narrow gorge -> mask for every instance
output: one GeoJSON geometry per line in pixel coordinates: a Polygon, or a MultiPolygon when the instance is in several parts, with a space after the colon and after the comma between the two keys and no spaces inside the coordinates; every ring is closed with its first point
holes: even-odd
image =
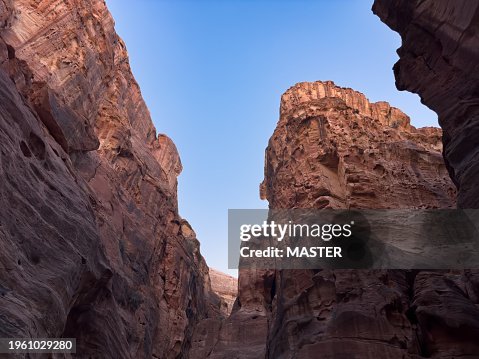
{"type": "MultiPolygon", "coordinates": [[[[238,280],[209,268],[200,251],[200,243],[193,228],[178,212],[177,179],[183,167],[173,140],[157,131],[131,71],[125,44],[115,32],[113,19],[103,0],[0,0],[0,338],[77,338],[77,358],[233,358],[420,359],[479,358],[479,270],[240,270],[238,280]]],[[[329,81],[301,82],[288,89],[281,98],[279,120],[267,146],[260,195],[272,209],[293,208],[339,209],[478,208],[479,144],[479,1],[375,0],[372,11],[403,39],[394,73],[398,89],[418,93],[422,102],[437,113],[442,128],[415,128],[406,114],[386,102],[370,102],[365,94],[329,81]]],[[[13,358],[47,357],[18,354],[13,358]]]]}

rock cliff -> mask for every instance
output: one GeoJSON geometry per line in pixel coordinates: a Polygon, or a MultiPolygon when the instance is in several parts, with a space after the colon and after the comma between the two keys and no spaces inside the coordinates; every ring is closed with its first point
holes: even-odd
{"type": "MultiPolygon", "coordinates": [[[[385,103],[370,104],[361,93],[335,86],[331,82],[296,85],[287,91],[282,99],[280,120],[266,151],[265,180],[262,185],[263,196],[268,199],[272,208],[442,208],[455,206],[455,191],[441,156],[441,130],[434,128],[414,128],[405,114],[385,103]]],[[[477,305],[477,271],[442,273],[415,271],[370,271],[336,270],[332,271],[282,271],[275,274],[275,291],[269,327],[267,355],[271,357],[289,357],[312,358],[319,355],[328,358],[349,358],[452,357],[456,355],[478,355],[479,349],[468,334],[479,329],[479,311],[477,305]]]]}
{"type": "Polygon", "coordinates": [[[265,179],[261,186],[261,197],[268,200],[271,208],[424,208],[453,207],[455,198],[454,186],[450,181],[440,152],[442,147],[440,130],[432,127],[417,129],[411,126],[409,117],[386,102],[370,103],[363,94],[350,89],[337,87],[331,82],[299,83],[289,89],[282,97],[279,122],[266,150],[265,179]]]}
{"type": "Polygon", "coordinates": [[[438,114],[439,122],[443,130],[444,157],[451,176],[458,188],[458,206],[464,208],[479,208],[479,189],[477,182],[479,175],[479,148],[478,144],[479,130],[479,2],[466,0],[448,1],[420,0],[376,0],[372,10],[390,27],[401,35],[402,45],[398,50],[399,60],[394,66],[397,87],[401,90],[406,90],[419,94],[423,103],[438,114]]]}
{"type": "Polygon", "coordinates": [[[178,358],[187,356],[195,323],[209,316],[219,316],[224,303],[211,289],[207,266],[199,251],[199,243],[190,225],[178,215],[176,187],[182,165],[174,144],[167,136],[157,134],[129,66],[125,45],[115,32],[113,21],[103,0],[43,1],[21,0],[0,0],[0,337],[77,337],[77,357],[100,358],[178,358]]]}
{"type": "MultiPolygon", "coordinates": [[[[479,348],[470,335],[479,329],[478,288],[477,272],[435,272],[404,270],[280,270],[240,271],[238,300],[231,316],[222,326],[211,357],[220,358],[223,352],[241,358],[267,357],[272,358],[417,358],[424,357],[449,358],[458,355],[478,355],[479,348]],[[250,353],[241,349],[245,346],[255,348],[250,353]]],[[[266,151],[265,178],[261,186],[261,196],[268,200],[271,208],[442,208],[455,206],[455,187],[449,177],[441,155],[441,131],[436,128],[414,128],[405,114],[384,102],[370,103],[362,94],[350,89],[341,88],[329,82],[297,83],[282,96],[280,119],[266,151]]]]}

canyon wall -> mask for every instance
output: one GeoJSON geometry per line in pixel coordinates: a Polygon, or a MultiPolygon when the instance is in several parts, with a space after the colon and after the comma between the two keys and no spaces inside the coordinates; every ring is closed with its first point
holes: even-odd
{"type": "Polygon", "coordinates": [[[479,176],[479,27],[479,2],[467,0],[448,1],[444,0],[376,0],[372,9],[384,23],[400,34],[403,45],[398,49],[399,61],[393,66],[398,90],[406,90],[419,94],[422,102],[438,114],[439,122],[443,130],[444,158],[450,174],[458,189],[458,206],[462,208],[479,208],[479,187],[477,183],[479,176]]]}
{"type": "MultiPolygon", "coordinates": [[[[0,0],[0,337],[77,337],[77,357],[94,358],[402,358],[479,358],[479,270],[454,271],[382,270],[240,270],[238,298],[234,299],[235,280],[212,271],[212,281],[193,229],[178,213],[176,186],[182,165],[174,143],[166,136],[157,134],[130,69],[125,46],[114,30],[113,21],[102,0],[0,0]]],[[[424,103],[438,113],[443,132],[435,128],[414,129],[406,114],[384,102],[370,103],[363,94],[327,82],[299,83],[282,96],[279,122],[266,151],[265,176],[260,192],[273,208],[445,208],[456,206],[456,184],[459,207],[477,208],[479,199],[476,183],[478,176],[478,34],[479,14],[477,1],[375,0],[374,11],[404,39],[395,70],[398,88],[418,93],[424,103]]]]}
{"type": "Polygon", "coordinates": [[[195,323],[210,316],[219,317],[226,303],[211,290],[207,266],[199,251],[199,243],[190,225],[178,215],[176,186],[182,167],[175,145],[166,135],[157,135],[139,88],[132,75],[125,46],[114,30],[114,23],[103,0],[43,1],[21,0],[0,0],[0,337],[77,337],[77,357],[94,358],[182,358],[188,355],[195,323]]]}
{"type": "MultiPolygon", "coordinates": [[[[332,82],[300,83],[287,91],[282,98],[280,119],[266,151],[265,179],[261,187],[263,197],[268,199],[271,208],[449,208],[455,206],[455,188],[449,177],[441,155],[441,131],[436,128],[414,128],[405,114],[383,102],[369,103],[363,95],[350,89],[338,88],[332,82]]],[[[307,270],[301,271],[280,271],[275,274],[275,292],[269,324],[267,356],[271,357],[380,358],[435,357],[451,358],[456,355],[478,355],[479,348],[471,335],[479,330],[478,283],[477,272],[472,271],[447,273],[405,270],[307,270]]]]}
{"type": "Polygon", "coordinates": [[[212,268],[209,268],[209,275],[211,283],[211,288],[222,300],[222,313],[226,316],[230,314],[232,310],[237,294],[237,278],[235,278],[212,268]]]}
{"type": "MultiPolygon", "coordinates": [[[[479,330],[479,279],[477,271],[363,270],[240,270],[239,293],[232,315],[222,326],[210,357],[234,356],[238,358],[419,358],[423,357],[446,358],[465,356],[478,357],[479,347],[473,338],[479,330]],[[242,350],[245,346],[255,351],[242,350]]],[[[296,84],[282,96],[279,121],[266,149],[265,178],[260,189],[261,197],[268,200],[271,208],[451,208],[455,206],[456,192],[441,155],[442,145],[440,128],[413,128],[408,116],[385,102],[370,103],[363,94],[328,81],[296,84]]]]}

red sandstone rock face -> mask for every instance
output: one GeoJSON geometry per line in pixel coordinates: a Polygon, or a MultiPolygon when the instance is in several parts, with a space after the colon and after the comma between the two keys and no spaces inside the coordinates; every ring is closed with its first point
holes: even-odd
{"type": "Polygon", "coordinates": [[[77,337],[78,357],[119,358],[175,358],[187,356],[195,323],[209,316],[217,317],[225,304],[211,290],[207,267],[199,251],[199,244],[190,225],[178,215],[176,189],[181,163],[173,142],[164,135],[157,136],[139,89],[131,73],[124,44],[114,31],[112,19],[102,0],[55,1],[3,0],[0,4],[0,174],[0,337],[77,337]]]}
{"type": "Polygon", "coordinates": [[[383,102],[371,104],[364,95],[353,90],[336,87],[332,82],[299,83],[288,90],[282,97],[280,119],[266,151],[265,179],[261,186],[261,196],[269,201],[271,208],[411,208],[452,207],[454,203],[454,187],[449,179],[440,153],[441,145],[441,132],[436,128],[417,129],[410,125],[409,116],[383,102]]]}
{"type": "Polygon", "coordinates": [[[479,187],[477,183],[479,176],[479,148],[477,140],[479,136],[479,33],[477,27],[479,20],[479,5],[478,1],[460,0],[454,1],[376,0],[372,10],[389,26],[400,34],[402,39],[402,46],[398,49],[399,61],[394,65],[397,89],[410,91],[420,95],[422,102],[438,114],[440,124],[444,132],[444,156],[452,178],[458,187],[458,206],[464,208],[479,208],[479,187]]]}
{"type": "MultiPolygon", "coordinates": [[[[383,102],[372,104],[361,94],[350,89],[337,88],[332,82],[300,83],[287,91],[282,98],[280,121],[269,143],[266,153],[265,180],[262,185],[262,195],[269,200],[271,208],[413,208],[448,207],[454,206],[454,191],[440,154],[440,130],[431,128],[417,129],[411,126],[405,114],[383,102]]],[[[422,355],[418,335],[419,329],[406,314],[411,305],[410,289],[416,273],[404,271],[365,271],[337,270],[305,271],[283,271],[276,273],[275,288],[268,338],[268,357],[287,357],[366,358],[371,357],[396,358],[412,354],[422,355]]]]}
{"type": "MultiPolygon", "coordinates": [[[[240,348],[250,341],[262,356],[270,358],[411,358],[427,357],[449,358],[455,355],[478,355],[479,348],[463,328],[470,328],[474,334],[479,323],[476,274],[472,271],[444,273],[401,270],[285,270],[281,271],[240,271],[238,304],[229,320],[227,330],[220,331],[219,344],[229,343],[226,353],[231,356],[236,345],[238,358],[254,358],[251,353],[244,354],[240,348]],[[243,335],[241,345],[227,334],[232,332],[243,335]],[[255,319],[259,329],[254,332],[249,329],[255,319]],[[263,335],[265,345],[259,346],[258,335],[263,335]],[[254,313],[256,319],[246,317],[249,313],[254,313]]],[[[371,104],[361,93],[337,87],[331,82],[299,83],[282,96],[280,120],[266,151],[265,179],[261,186],[261,197],[268,199],[272,208],[439,208],[455,206],[455,191],[441,157],[441,131],[435,128],[414,129],[405,114],[383,102],[371,104]]]]}

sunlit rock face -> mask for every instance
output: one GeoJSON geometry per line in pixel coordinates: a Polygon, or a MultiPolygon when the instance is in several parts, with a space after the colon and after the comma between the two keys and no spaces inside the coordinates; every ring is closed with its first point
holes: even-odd
{"type": "MultiPolygon", "coordinates": [[[[454,187],[449,178],[441,156],[440,130],[435,128],[414,129],[406,114],[384,102],[371,103],[360,92],[335,86],[333,82],[297,83],[282,96],[280,119],[266,151],[265,179],[261,187],[262,197],[268,199],[271,208],[432,208],[454,206],[454,187]]],[[[283,271],[275,273],[275,294],[273,298],[268,337],[268,357],[353,357],[364,358],[371,357],[396,358],[411,354],[421,354],[421,344],[418,335],[419,329],[413,318],[411,288],[414,284],[416,272],[377,270],[325,270],[283,271]]]]}
{"type": "Polygon", "coordinates": [[[411,125],[409,117],[386,102],[370,103],[364,95],[354,90],[335,86],[332,82],[297,83],[282,96],[280,119],[266,151],[265,179],[261,186],[261,196],[269,201],[271,208],[435,208],[452,207],[454,203],[454,186],[449,179],[441,154],[441,130],[430,127],[417,129],[411,125]]]}
{"type": "MultiPolygon", "coordinates": [[[[262,356],[270,358],[415,358],[433,356],[447,358],[468,353],[477,354],[478,348],[465,329],[449,335],[457,323],[475,329],[479,323],[477,304],[477,277],[473,271],[440,273],[413,270],[323,270],[240,271],[238,301],[213,353],[222,350],[230,355],[235,347],[239,358],[254,358],[253,353],[244,353],[235,338],[241,337],[244,345],[249,342],[262,356]],[[263,334],[264,344],[258,339],[263,334]]],[[[282,96],[280,119],[266,150],[265,178],[261,186],[261,197],[268,200],[271,208],[450,208],[455,206],[455,187],[450,179],[441,154],[441,130],[436,128],[414,128],[406,114],[384,102],[370,103],[364,95],[351,89],[342,88],[329,81],[296,84],[282,96]]]]}
{"type": "Polygon", "coordinates": [[[207,267],[199,251],[199,244],[190,225],[177,214],[177,179],[183,167],[174,144],[166,135],[157,135],[139,88],[132,75],[125,46],[114,30],[114,24],[103,0],[48,1],[2,0],[0,6],[0,337],[77,337],[77,356],[88,358],[177,358],[188,356],[194,325],[201,319],[218,316],[226,304],[211,290],[207,267]]]}
{"type": "Polygon", "coordinates": [[[394,66],[397,87],[401,90],[406,90],[419,94],[423,103],[438,114],[440,124],[443,130],[444,154],[446,164],[453,180],[458,188],[458,206],[464,208],[479,208],[479,187],[477,183],[479,176],[479,38],[479,5],[477,1],[460,0],[456,1],[376,0],[373,7],[375,14],[392,29],[398,32],[402,39],[402,45],[398,50],[399,60],[394,66]]]}

